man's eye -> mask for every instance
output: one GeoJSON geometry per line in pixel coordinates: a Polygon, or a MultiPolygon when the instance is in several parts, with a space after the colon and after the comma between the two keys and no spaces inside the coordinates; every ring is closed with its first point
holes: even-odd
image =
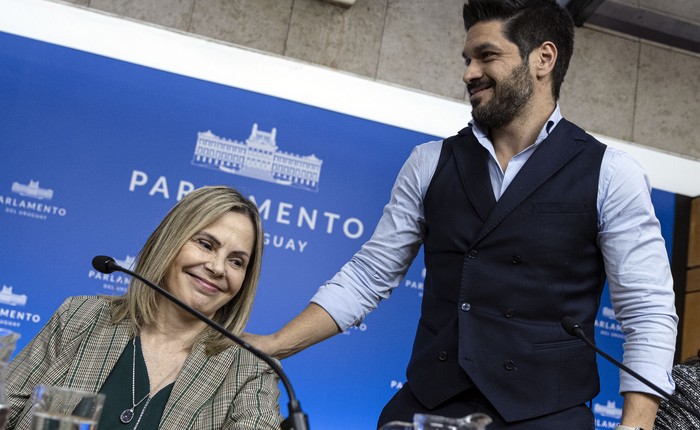
{"type": "Polygon", "coordinates": [[[464,58],[464,62],[466,66],[469,66],[470,65],[472,60],[469,58],[464,58]]]}

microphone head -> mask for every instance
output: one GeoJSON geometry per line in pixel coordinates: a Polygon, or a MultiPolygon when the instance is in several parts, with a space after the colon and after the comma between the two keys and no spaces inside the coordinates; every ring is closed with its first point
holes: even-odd
{"type": "Polygon", "coordinates": [[[103,256],[95,256],[92,261],[92,266],[98,271],[106,274],[113,273],[116,269],[116,265],[115,260],[111,257],[107,256],[103,256]]]}
{"type": "Polygon", "coordinates": [[[571,316],[564,316],[561,321],[561,325],[568,334],[572,336],[578,337],[577,331],[582,329],[579,323],[574,320],[571,316]]]}

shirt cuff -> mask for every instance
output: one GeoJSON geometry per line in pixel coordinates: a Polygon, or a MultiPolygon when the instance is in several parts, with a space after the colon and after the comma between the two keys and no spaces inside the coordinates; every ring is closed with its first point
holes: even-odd
{"type": "MultiPolygon", "coordinates": [[[[647,363],[636,363],[632,365],[627,364],[628,367],[644,377],[670,396],[675,391],[675,384],[670,371],[662,367],[647,363]]],[[[650,394],[661,397],[660,393],[638,380],[633,376],[622,370],[620,370],[620,393],[631,392],[638,392],[650,394]]]]}
{"type": "Polygon", "coordinates": [[[361,323],[365,316],[365,312],[355,296],[348,290],[335,285],[326,284],[320,287],[316,294],[312,297],[311,302],[321,306],[334,320],[340,329],[344,331],[353,326],[361,323]]]}

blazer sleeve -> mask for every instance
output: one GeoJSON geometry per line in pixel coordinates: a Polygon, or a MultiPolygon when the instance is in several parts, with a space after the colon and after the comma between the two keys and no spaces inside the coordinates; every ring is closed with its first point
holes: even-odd
{"type": "Polygon", "coordinates": [[[62,341],[63,330],[65,323],[65,317],[70,306],[72,298],[68,298],[59,308],[40,331],[19,353],[9,364],[6,373],[6,388],[9,406],[10,410],[6,430],[14,429],[23,409],[28,406],[34,387],[41,382],[54,358],[60,353],[62,341]]]}
{"type": "Polygon", "coordinates": [[[255,369],[251,376],[243,385],[235,395],[228,417],[223,427],[226,430],[279,430],[282,418],[280,412],[279,399],[280,395],[278,384],[280,379],[270,367],[262,361],[256,360],[255,369]]]}

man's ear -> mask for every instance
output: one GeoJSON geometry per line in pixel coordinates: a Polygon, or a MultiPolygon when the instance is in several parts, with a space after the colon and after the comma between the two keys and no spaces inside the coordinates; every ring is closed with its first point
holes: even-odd
{"type": "Polygon", "coordinates": [[[555,65],[558,53],[556,46],[551,42],[545,41],[537,48],[533,50],[531,60],[535,75],[540,79],[545,77],[551,73],[555,65]]]}

